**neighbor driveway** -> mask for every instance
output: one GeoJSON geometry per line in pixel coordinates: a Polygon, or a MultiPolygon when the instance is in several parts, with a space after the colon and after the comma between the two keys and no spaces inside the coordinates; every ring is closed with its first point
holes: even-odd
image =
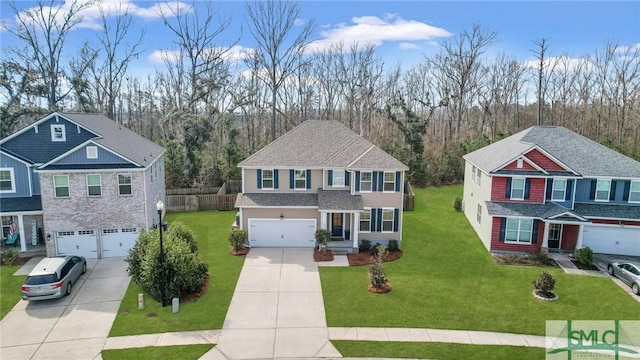
{"type": "Polygon", "coordinates": [[[71,295],[59,299],[29,302],[21,300],[0,322],[0,359],[94,359],[98,359],[131,278],[126,273],[127,264],[121,257],[116,259],[88,260],[88,270],[73,287],[71,295]]]}

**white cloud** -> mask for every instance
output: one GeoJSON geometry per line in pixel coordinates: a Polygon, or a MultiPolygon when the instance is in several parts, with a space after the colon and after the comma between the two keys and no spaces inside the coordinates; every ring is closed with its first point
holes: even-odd
{"type": "Polygon", "coordinates": [[[302,26],[306,24],[306,20],[298,18],[297,17],[294,21],[294,25],[297,26],[302,26]]]}
{"type": "MultiPolygon", "coordinates": [[[[544,67],[546,71],[559,70],[563,71],[568,70],[577,70],[581,68],[587,68],[592,66],[588,59],[584,58],[573,58],[566,56],[560,56],[558,57],[551,57],[545,58],[544,63],[544,67]]],[[[539,59],[532,59],[524,62],[524,67],[530,69],[538,69],[539,59]]]]}
{"type": "Polygon", "coordinates": [[[633,52],[637,51],[640,52],[640,43],[636,43],[636,44],[625,46],[618,46],[615,51],[617,53],[622,53],[633,52]]]}
{"type": "Polygon", "coordinates": [[[403,50],[407,50],[418,49],[419,47],[417,44],[409,42],[402,42],[398,45],[399,47],[399,48],[403,50]]]}
{"type": "Polygon", "coordinates": [[[395,14],[385,14],[383,18],[372,16],[364,16],[351,18],[353,24],[339,24],[320,32],[321,39],[312,42],[309,46],[309,51],[316,51],[328,49],[334,44],[344,43],[347,46],[356,42],[366,44],[373,44],[378,46],[385,42],[391,41],[407,43],[413,41],[430,41],[439,38],[452,36],[447,30],[429,25],[425,23],[413,20],[406,20],[395,14]]]}
{"type": "MultiPolygon", "coordinates": [[[[243,47],[239,45],[235,45],[231,47],[221,47],[211,48],[204,52],[207,54],[217,54],[227,61],[232,63],[236,63],[244,59],[247,53],[248,53],[253,49],[243,47]]],[[[180,50],[154,50],[148,57],[149,62],[153,64],[163,64],[167,61],[174,62],[181,56],[180,50]]]]}

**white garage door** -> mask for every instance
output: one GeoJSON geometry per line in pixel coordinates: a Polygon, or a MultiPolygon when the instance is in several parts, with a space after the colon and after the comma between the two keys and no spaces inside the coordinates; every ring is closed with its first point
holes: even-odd
{"type": "Polygon", "coordinates": [[[286,219],[281,220],[265,219],[248,219],[249,229],[248,234],[250,247],[307,247],[311,248],[315,246],[315,241],[316,219],[286,219]]]}
{"type": "Polygon", "coordinates": [[[640,227],[624,226],[607,226],[585,225],[583,236],[583,245],[588,246],[597,253],[636,256],[640,256],[640,227]]]}
{"type": "Polygon", "coordinates": [[[95,230],[77,230],[75,231],[60,231],[56,232],[57,254],[60,255],[74,255],[83,256],[86,258],[97,258],[98,256],[95,230]]]}
{"type": "Polygon", "coordinates": [[[123,257],[127,256],[129,251],[135,244],[138,238],[138,232],[137,228],[114,228],[110,229],[102,229],[102,244],[103,258],[118,257],[123,257]]]}

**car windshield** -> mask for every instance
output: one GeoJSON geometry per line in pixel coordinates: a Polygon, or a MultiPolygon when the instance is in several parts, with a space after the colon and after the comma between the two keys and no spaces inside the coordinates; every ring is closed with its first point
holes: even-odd
{"type": "Polygon", "coordinates": [[[25,285],[39,285],[58,282],[57,281],[57,276],[54,274],[48,274],[46,275],[30,276],[26,278],[25,285]]]}

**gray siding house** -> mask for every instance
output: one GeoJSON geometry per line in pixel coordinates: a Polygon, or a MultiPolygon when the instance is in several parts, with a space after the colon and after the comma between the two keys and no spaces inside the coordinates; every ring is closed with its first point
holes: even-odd
{"type": "Polygon", "coordinates": [[[101,115],[78,113],[53,113],[0,141],[0,214],[2,221],[2,238],[6,239],[12,225],[20,236],[20,251],[45,247],[48,256],[73,254],[93,258],[125,256],[136,241],[139,231],[151,229],[157,222],[156,202],[165,197],[164,172],[164,148],[101,115]]]}

